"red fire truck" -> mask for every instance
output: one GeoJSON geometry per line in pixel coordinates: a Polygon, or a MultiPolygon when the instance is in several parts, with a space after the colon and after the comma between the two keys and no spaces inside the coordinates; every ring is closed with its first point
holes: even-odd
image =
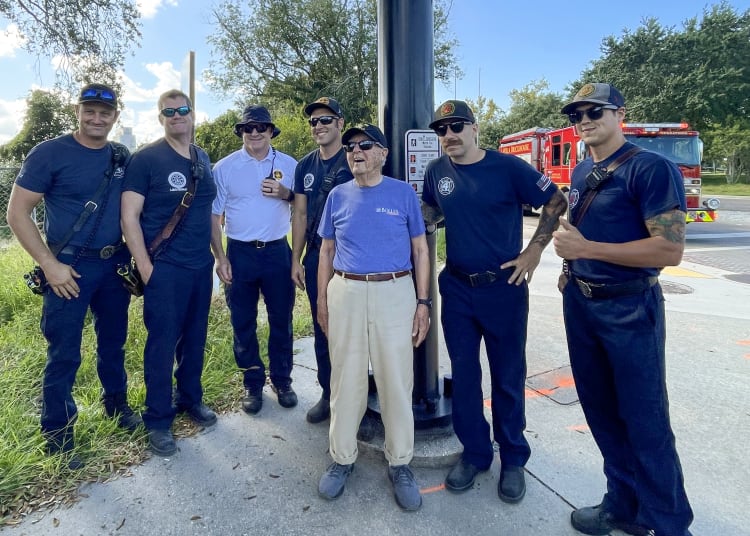
{"type": "MultiPolygon", "coordinates": [[[[697,131],[691,130],[686,123],[624,123],[622,128],[627,140],[644,148],[663,155],[677,164],[683,176],[688,210],[686,222],[713,222],[716,218],[716,211],[719,206],[719,200],[714,198],[701,200],[701,180],[700,167],[702,155],[702,144],[697,131]]],[[[573,126],[557,129],[533,128],[505,136],[500,140],[499,151],[522,158],[551,179],[565,192],[569,189],[572,170],[579,161],[585,158],[587,153],[585,145],[576,134],[573,126]]]]}

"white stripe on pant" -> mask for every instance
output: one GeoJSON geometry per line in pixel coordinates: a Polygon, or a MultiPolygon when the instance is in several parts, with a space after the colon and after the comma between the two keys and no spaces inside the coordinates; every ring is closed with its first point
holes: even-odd
{"type": "Polygon", "coordinates": [[[412,406],[413,374],[413,351],[411,333],[416,304],[416,296],[412,279],[408,276],[382,282],[366,282],[347,279],[334,275],[328,285],[327,299],[329,314],[329,347],[332,367],[331,380],[331,420],[329,434],[331,457],[339,464],[354,464],[358,454],[356,434],[367,405],[368,383],[368,366],[371,361],[385,432],[385,457],[391,466],[408,464],[413,457],[414,425],[412,406]]]}

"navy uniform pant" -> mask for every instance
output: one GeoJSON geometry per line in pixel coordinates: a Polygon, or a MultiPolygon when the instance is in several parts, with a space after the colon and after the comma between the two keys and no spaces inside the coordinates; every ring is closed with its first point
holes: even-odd
{"type": "Polygon", "coordinates": [[[452,368],[453,389],[452,412],[454,429],[464,448],[462,459],[482,469],[489,468],[493,459],[493,449],[489,426],[484,414],[480,352],[480,341],[484,338],[491,378],[491,400],[493,435],[499,446],[501,463],[508,465],[524,466],[530,455],[530,447],[523,434],[525,427],[525,385],[526,369],[525,350],[528,314],[528,289],[525,282],[519,286],[508,284],[505,276],[490,285],[471,287],[443,269],[439,277],[439,286],[442,299],[441,321],[452,368]]]}
{"type": "Polygon", "coordinates": [[[593,436],[603,456],[607,490],[603,503],[606,509],[622,520],[634,522],[654,530],[657,535],[686,536],[693,516],[684,488],[683,476],[670,423],[665,374],[665,319],[663,294],[658,284],[639,294],[600,300],[584,298],[576,284],[568,284],[564,290],[564,314],[571,365],[579,398],[593,436]]]}
{"type": "Polygon", "coordinates": [[[317,299],[318,295],[317,280],[319,256],[319,249],[316,248],[311,250],[307,250],[303,261],[303,265],[305,269],[305,285],[313,320],[314,334],[314,348],[317,365],[317,378],[322,390],[322,398],[330,400],[331,389],[330,388],[331,366],[328,341],[317,320],[317,299]]]}
{"type": "Polygon", "coordinates": [[[290,387],[293,355],[292,313],[295,295],[294,285],[291,279],[291,251],[285,239],[259,248],[253,244],[230,239],[227,244],[227,256],[232,268],[232,284],[225,286],[225,296],[230,313],[234,336],[234,354],[237,365],[243,371],[245,388],[255,391],[262,389],[265,382],[265,367],[261,359],[257,331],[258,304],[261,291],[266,305],[269,329],[268,350],[270,379],[277,388],[290,387]]]}
{"type": "Polygon", "coordinates": [[[144,351],[144,378],[146,389],[146,410],[142,416],[147,429],[169,429],[178,409],[186,409],[202,402],[203,393],[201,379],[213,282],[213,265],[209,264],[199,269],[192,269],[156,260],[151,278],[144,289],[144,323],[148,333],[144,351]],[[173,374],[176,381],[176,389],[173,395],[173,374]]]}
{"type": "MultiPolygon", "coordinates": [[[[116,265],[129,259],[128,252],[124,248],[110,259],[80,258],[75,265],[75,270],[82,276],[76,281],[80,289],[79,297],[70,300],[58,297],[49,288],[44,292],[41,322],[41,330],[48,343],[47,356],[43,381],[41,425],[42,432],[48,440],[62,447],[64,443],[72,447],[72,430],[68,427],[77,417],[77,408],[72,395],[72,390],[81,361],[82,334],[87,311],[91,310],[97,345],[97,372],[105,395],[110,396],[125,393],[127,388],[127,379],[124,364],[130,294],[125,289],[116,273],[116,265]]],[[[60,261],[69,264],[74,262],[74,256],[60,255],[60,261]]]]}

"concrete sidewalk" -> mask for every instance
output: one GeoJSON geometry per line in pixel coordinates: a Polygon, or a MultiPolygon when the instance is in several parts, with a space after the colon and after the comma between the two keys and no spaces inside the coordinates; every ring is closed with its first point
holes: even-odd
{"type": "MultiPolygon", "coordinates": [[[[71,508],[36,512],[20,525],[1,529],[2,535],[256,535],[260,534],[317,535],[379,535],[386,534],[563,536],[579,534],[568,523],[572,508],[598,503],[605,489],[601,459],[586,425],[570,377],[562,318],[561,299],[555,287],[560,262],[549,247],[531,283],[531,310],[529,322],[527,401],[527,435],[533,451],[527,469],[527,495],[519,505],[503,504],[497,497],[498,464],[479,476],[475,488],[461,495],[451,494],[442,485],[448,468],[417,467],[413,470],[423,490],[424,506],[416,513],[403,513],[394,502],[383,456],[376,449],[364,448],[342,498],[330,503],[317,496],[317,481],[329,462],[327,424],[309,425],[304,414],[319,397],[311,338],[296,340],[294,383],[301,404],[292,410],[280,408],[268,387],[263,411],[254,418],[239,412],[221,415],[215,428],[178,442],[179,453],[170,459],[154,458],[132,469],[132,475],[101,484],[86,484],[80,490],[81,500],[71,508]]],[[[750,398],[747,387],[750,353],[750,286],[723,279],[719,273],[693,265],[664,273],[662,282],[690,288],[690,294],[666,295],[668,314],[668,379],[673,424],[685,474],[688,493],[696,514],[694,536],[750,536],[750,482],[746,444],[750,438],[750,398]]],[[[441,352],[441,375],[451,372],[444,346],[441,352]]]]}

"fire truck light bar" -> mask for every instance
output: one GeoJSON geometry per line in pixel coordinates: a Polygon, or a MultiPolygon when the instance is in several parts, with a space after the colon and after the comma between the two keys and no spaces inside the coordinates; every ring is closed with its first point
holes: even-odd
{"type": "Polygon", "coordinates": [[[688,129],[689,127],[688,123],[623,123],[622,126],[624,128],[637,128],[652,129],[667,128],[688,129]]]}

